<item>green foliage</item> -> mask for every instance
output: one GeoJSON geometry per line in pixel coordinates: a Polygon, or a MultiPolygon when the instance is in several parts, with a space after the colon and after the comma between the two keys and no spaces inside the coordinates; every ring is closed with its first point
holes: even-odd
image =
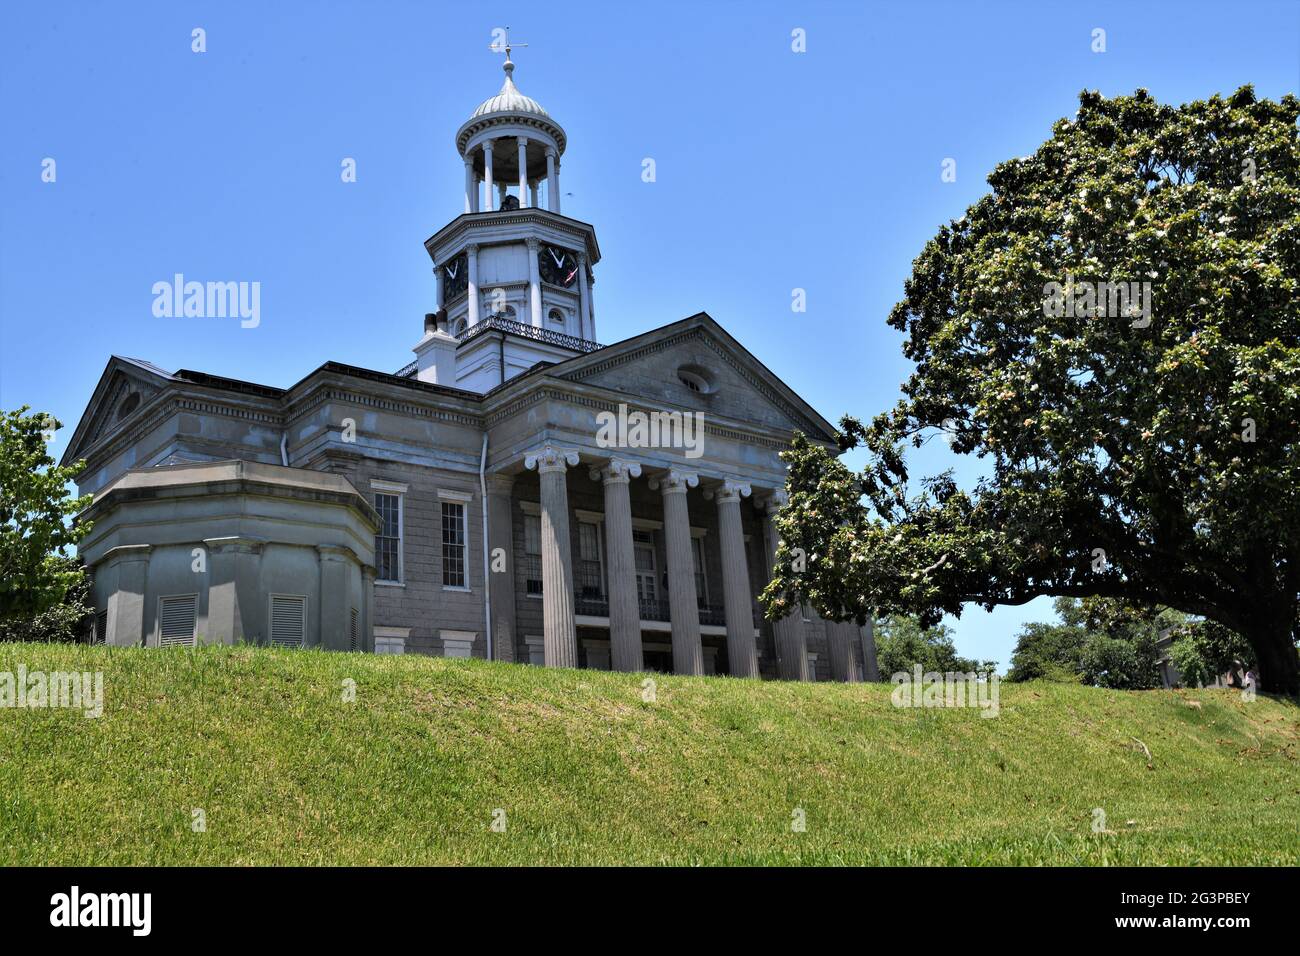
{"type": "Polygon", "coordinates": [[[0,670],[103,672],[104,715],[92,720],[71,709],[0,710],[0,865],[839,865],[1300,865],[1295,821],[1300,818],[1300,707],[1262,695],[1248,703],[1231,691],[1195,691],[1199,709],[1186,706],[1188,691],[1127,694],[1046,682],[1000,686],[1000,716],[988,720],[978,708],[896,708],[888,684],[765,682],[655,675],[657,700],[642,700],[644,674],[529,667],[473,660],[213,646],[192,650],[0,643],[0,670]],[[193,808],[206,811],[207,833],[192,832],[193,808]],[[1092,832],[1096,807],[1106,810],[1109,832],[1092,832]],[[792,832],[794,809],[804,810],[807,832],[792,832]],[[505,833],[490,829],[497,808],[504,810],[505,833]],[[1148,743],[1152,761],[1133,741],[1148,743]]]}
{"type": "Polygon", "coordinates": [[[1093,686],[1115,689],[1147,689],[1161,686],[1158,663],[1160,656],[1157,643],[1163,630],[1181,622],[1183,616],[1177,612],[1141,608],[1116,599],[1091,597],[1086,599],[1057,598],[1053,605],[1062,622],[1058,624],[1031,623],[1024,626],[1019,635],[1007,679],[1012,682],[1039,679],[1078,681],[1093,686]]]}
{"type": "Polygon", "coordinates": [[[78,559],[56,555],[54,562],[59,569],[57,573],[68,576],[72,581],[61,600],[40,613],[27,617],[13,617],[0,621],[0,641],[74,642],[84,639],[92,626],[94,611],[90,597],[91,578],[82,572],[78,559]]]}
{"type": "Polygon", "coordinates": [[[769,615],[779,617],[803,599],[834,619],[873,614],[915,614],[928,626],[968,605],[1021,604],[1039,595],[1114,597],[1142,606],[1167,606],[1219,622],[1248,638],[1260,662],[1263,689],[1300,693],[1300,335],[1300,102],[1292,95],[1273,103],[1242,90],[1177,107],[1159,104],[1145,91],[1110,99],[1085,91],[1076,118],[1057,121],[1048,140],[1030,156],[1001,163],[989,177],[990,191],[925,245],[889,318],[915,367],[896,406],[867,424],[843,418],[841,448],[865,447],[868,464],[855,474],[826,449],[798,435],[788,453],[790,503],[776,521],[783,542],[764,602],[769,615]],[[1150,282],[1151,320],[1045,309],[1049,282],[1150,282]],[[911,484],[905,451],[944,433],[957,454],[983,458],[987,477],[963,489],[948,472],[911,484]],[[794,547],[808,556],[806,571],[791,568],[794,547]]]}
{"type": "Polygon", "coordinates": [[[81,568],[62,553],[90,529],[88,524],[74,525],[68,520],[91,502],[91,495],[73,499],[66,489],[82,465],[60,468],[48,452],[46,436],[61,427],[59,421],[44,413],[27,414],[28,406],[0,415],[0,622],[9,634],[37,628],[59,629],[54,619],[37,620],[63,602],[68,592],[82,581],[81,568]]]}
{"type": "Polygon", "coordinates": [[[884,679],[897,672],[911,672],[918,663],[924,672],[984,673],[996,669],[996,662],[967,659],[958,655],[952,640],[952,630],[942,624],[923,629],[915,617],[894,615],[877,622],[875,633],[878,668],[884,679]]]}
{"type": "Polygon", "coordinates": [[[1213,621],[1193,621],[1176,628],[1173,633],[1173,642],[1169,650],[1170,659],[1179,673],[1184,686],[1203,686],[1211,684],[1224,673],[1240,673],[1257,668],[1257,663],[1252,648],[1241,636],[1213,621]]]}

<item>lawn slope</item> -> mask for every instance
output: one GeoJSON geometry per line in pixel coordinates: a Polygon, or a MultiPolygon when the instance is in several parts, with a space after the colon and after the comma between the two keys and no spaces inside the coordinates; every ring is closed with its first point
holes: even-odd
{"type": "Polygon", "coordinates": [[[1300,710],[1293,703],[1218,691],[1121,693],[1042,683],[1001,686],[1001,716],[985,720],[976,710],[896,709],[887,685],[817,685],[655,676],[655,701],[643,701],[643,675],[547,669],[473,661],[215,647],[186,651],[0,644],[0,670],[103,671],[105,708],[99,720],[68,710],[0,709],[0,864],[758,864],[1297,864],[1300,860],[1300,710]],[[799,810],[807,830],[794,831],[799,810]]]}

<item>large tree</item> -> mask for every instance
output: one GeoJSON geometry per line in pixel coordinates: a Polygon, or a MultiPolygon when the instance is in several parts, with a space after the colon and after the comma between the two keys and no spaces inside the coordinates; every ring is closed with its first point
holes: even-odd
{"type": "Polygon", "coordinates": [[[67,487],[82,464],[60,468],[48,451],[47,440],[61,425],[51,415],[31,413],[26,405],[16,411],[0,414],[0,618],[6,635],[21,633],[27,622],[44,636],[49,630],[50,620],[37,621],[64,601],[71,591],[80,605],[81,566],[62,553],[90,529],[89,523],[72,524],[70,518],[90,503],[92,496],[70,497],[67,487]]]}
{"type": "Polygon", "coordinates": [[[904,353],[915,365],[896,406],[865,425],[850,417],[842,420],[842,448],[865,447],[868,462],[859,474],[799,435],[788,453],[790,502],[777,521],[783,539],[775,577],[763,596],[770,615],[783,615],[804,599],[835,619],[879,613],[916,613],[926,625],[967,605],[1021,604],[1039,596],[1104,596],[1201,615],[1242,634],[1256,651],[1264,690],[1300,693],[1296,646],[1300,623],[1300,156],[1295,96],[1263,101],[1245,86],[1232,95],[1175,107],[1158,104],[1145,90],[1110,100],[1085,91],[1076,118],[1060,120],[1035,154],[1000,164],[987,179],[992,190],[926,244],[888,321],[905,336],[904,353]],[[961,488],[950,472],[910,483],[906,450],[942,433],[956,453],[983,458],[983,479],[961,488]],[[1091,283],[1142,282],[1128,301],[1091,283]]]}

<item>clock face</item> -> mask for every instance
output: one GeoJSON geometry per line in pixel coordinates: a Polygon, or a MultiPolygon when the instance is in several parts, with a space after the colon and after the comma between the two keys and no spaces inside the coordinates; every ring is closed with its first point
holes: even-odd
{"type": "Polygon", "coordinates": [[[572,287],[577,280],[579,267],[576,254],[568,250],[544,245],[539,249],[538,256],[540,277],[547,283],[567,288],[572,287]]]}
{"type": "Polygon", "coordinates": [[[444,301],[448,301],[465,292],[468,284],[468,264],[466,255],[463,253],[446,262],[440,267],[443,271],[444,301]]]}

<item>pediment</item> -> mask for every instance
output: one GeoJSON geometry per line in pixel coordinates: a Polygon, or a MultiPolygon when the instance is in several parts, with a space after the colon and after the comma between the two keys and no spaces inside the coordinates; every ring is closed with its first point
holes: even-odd
{"type": "Polygon", "coordinates": [[[832,426],[706,314],[701,314],[557,365],[549,372],[556,377],[626,394],[640,402],[663,403],[775,431],[800,431],[819,441],[834,441],[835,432],[832,426]],[[686,384],[693,380],[699,391],[686,384]]]}
{"type": "Polygon", "coordinates": [[[171,378],[169,374],[146,363],[114,356],[109,362],[76,428],[63,457],[63,464],[67,465],[84,457],[84,451],[92,447],[109,435],[130,424],[162,390],[171,378]]]}

